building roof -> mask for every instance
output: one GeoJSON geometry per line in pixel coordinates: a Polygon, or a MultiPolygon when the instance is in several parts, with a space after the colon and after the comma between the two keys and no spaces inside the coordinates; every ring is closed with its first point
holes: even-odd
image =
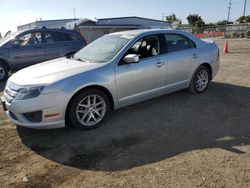
{"type": "Polygon", "coordinates": [[[140,17],[134,16],[128,16],[130,17],[125,17],[105,18],[97,19],[97,21],[91,20],[86,18],[82,19],[67,19],[47,20],[43,20],[30,23],[24,25],[18,26],[18,30],[23,30],[26,28],[30,29],[33,28],[38,28],[42,26],[51,27],[49,28],[54,27],[58,28],[63,26],[64,27],[68,29],[85,28],[124,28],[128,29],[149,28],[156,28],[160,27],[162,28],[167,27],[170,25],[168,22],[154,19],[140,17]]]}
{"type": "Polygon", "coordinates": [[[80,19],[67,23],[66,26],[67,29],[74,29],[79,26],[89,25],[87,26],[89,26],[97,24],[95,23],[97,22],[86,18],[82,18],[84,19],[80,19]]]}
{"type": "Polygon", "coordinates": [[[105,20],[109,20],[124,19],[129,19],[134,18],[147,20],[152,21],[160,22],[164,23],[168,23],[168,24],[170,23],[165,21],[159,20],[148,18],[141,17],[135,16],[129,16],[127,17],[121,17],[107,18],[101,18],[99,19],[98,17],[98,20],[102,20],[100,21],[105,20]]]}
{"type": "MultiPolygon", "coordinates": [[[[53,23],[54,21],[54,25],[60,24],[59,25],[63,23],[64,24],[68,22],[72,22],[78,20],[76,19],[56,19],[54,20],[39,20],[29,23],[21,25],[20,25],[16,28],[18,28],[18,30],[26,26],[30,26],[32,25],[37,26],[35,25],[40,24],[53,23]]],[[[44,26],[46,26],[45,24],[44,26]]]]}

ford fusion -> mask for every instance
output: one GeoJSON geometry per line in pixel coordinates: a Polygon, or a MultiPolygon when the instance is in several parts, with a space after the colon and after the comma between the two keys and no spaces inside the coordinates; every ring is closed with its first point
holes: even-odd
{"type": "Polygon", "coordinates": [[[111,111],[155,97],[179,90],[186,89],[193,93],[199,94],[204,92],[207,88],[211,80],[216,76],[219,66],[219,52],[218,48],[214,42],[201,40],[190,34],[182,31],[170,30],[135,30],[110,34],[99,38],[82,49],[70,58],[61,58],[52,60],[23,69],[11,76],[8,80],[1,100],[7,115],[14,124],[25,127],[32,128],[41,128],[45,129],[69,126],[85,129],[91,129],[100,126],[111,111]]]}

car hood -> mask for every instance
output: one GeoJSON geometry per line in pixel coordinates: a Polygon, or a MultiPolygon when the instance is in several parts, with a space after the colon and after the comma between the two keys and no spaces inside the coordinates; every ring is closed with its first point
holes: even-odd
{"type": "Polygon", "coordinates": [[[82,62],[74,59],[61,58],[34,65],[29,67],[21,70],[14,74],[9,78],[9,81],[13,83],[21,86],[42,85],[47,85],[71,76],[98,68],[104,65],[103,63],[92,63],[82,62]]]}

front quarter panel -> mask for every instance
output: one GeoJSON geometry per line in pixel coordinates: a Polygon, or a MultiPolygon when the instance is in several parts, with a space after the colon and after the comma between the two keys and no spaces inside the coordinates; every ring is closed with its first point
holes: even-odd
{"type": "Polygon", "coordinates": [[[112,65],[113,64],[106,64],[106,65],[90,71],[78,74],[68,78],[66,78],[51,85],[46,87],[46,88],[43,92],[44,94],[53,93],[58,93],[58,97],[57,101],[61,101],[61,104],[57,104],[60,105],[62,115],[63,114],[65,114],[68,104],[72,97],[79,91],[87,87],[92,86],[100,86],[106,88],[111,94],[113,98],[114,102],[115,109],[117,105],[116,98],[115,82],[114,69],[112,65]]]}

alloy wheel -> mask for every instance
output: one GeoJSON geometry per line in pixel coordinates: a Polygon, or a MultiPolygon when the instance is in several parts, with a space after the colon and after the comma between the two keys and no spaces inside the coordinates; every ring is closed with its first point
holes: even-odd
{"type": "Polygon", "coordinates": [[[82,125],[87,126],[93,126],[100,122],[104,117],[106,112],[106,105],[105,101],[101,96],[97,95],[89,95],[87,96],[81,100],[77,106],[76,111],[76,115],[78,120],[82,125]]]}
{"type": "Polygon", "coordinates": [[[0,68],[0,80],[4,78],[5,74],[5,71],[3,67],[1,65],[0,68]]]}
{"type": "Polygon", "coordinates": [[[200,92],[204,91],[206,88],[209,82],[209,75],[207,71],[203,69],[199,71],[196,77],[195,82],[195,88],[200,92]]]}

